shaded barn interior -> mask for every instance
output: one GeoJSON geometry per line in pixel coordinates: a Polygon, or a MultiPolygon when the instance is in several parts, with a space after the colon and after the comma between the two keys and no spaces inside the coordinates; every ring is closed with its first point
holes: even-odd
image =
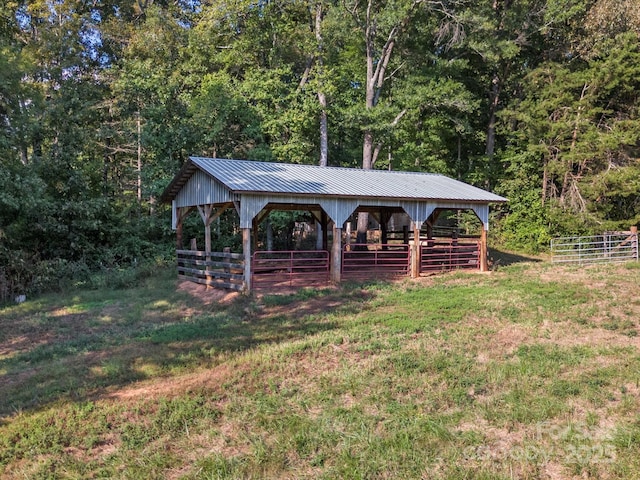
{"type": "Polygon", "coordinates": [[[503,197],[441,175],[413,172],[399,172],[191,157],[162,194],[162,201],[172,204],[172,226],[176,233],[178,272],[180,277],[203,284],[247,291],[264,285],[293,284],[302,286],[345,279],[364,279],[382,276],[413,276],[456,268],[474,268],[486,271],[486,242],[489,223],[489,204],[505,202],[503,197]],[[233,229],[242,240],[237,245],[212,251],[212,231],[223,216],[231,217],[237,227],[233,229]],[[275,249],[271,216],[273,212],[290,212],[289,221],[293,223],[288,248],[275,249]],[[197,212],[204,227],[203,249],[199,250],[195,241],[185,250],[183,234],[185,221],[192,212],[197,212]],[[360,213],[368,213],[370,227],[366,243],[355,243],[355,234],[351,227],[360,213]]]}

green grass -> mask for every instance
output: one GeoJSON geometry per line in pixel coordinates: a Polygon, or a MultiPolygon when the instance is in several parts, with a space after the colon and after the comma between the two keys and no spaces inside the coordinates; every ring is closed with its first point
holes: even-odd
{"type": "Polygon", "coordinates": [[[522,263],[503,267],[489,275],[459,273],[397,283],[347,284],[338,289],[302,290],[294,294],[239,297],[227,302],[205,302],[177,288],[172,271],[162,271],[129,290],[76,291],[67,295],[43,296],[20,305],[0,307],[0,477],[5,478],[397,478],[472,479],[543,478],[640,478],[640,354],[638,338],[640,305],[631,286],[640,281],[640,270],[635,264],[575,269],[540,263],[522,263]]]}

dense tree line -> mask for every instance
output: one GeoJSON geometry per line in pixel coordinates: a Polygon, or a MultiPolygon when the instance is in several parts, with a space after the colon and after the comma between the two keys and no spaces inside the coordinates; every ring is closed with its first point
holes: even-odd
{"type": "Polygon", "coordinates": [[[543,249],[552,235],[628,228],[639,221],[640,0],[393,0],[282,0],[221,2],[213,0],[9,0],[0,7],[0,281],[34,288],[61,276],[77,278],[97,268],[117,268],[166,252],[171,244],[167,209],[157,204],[158,196],[189,154],[313,164],[441,172],[507,196],[511,202],[497,216],[495,239],[514,249],[543,249]]]}

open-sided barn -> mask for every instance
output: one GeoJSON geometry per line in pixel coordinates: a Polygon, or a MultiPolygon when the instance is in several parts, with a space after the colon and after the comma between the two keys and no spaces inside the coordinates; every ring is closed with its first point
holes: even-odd
{"type": "Polygon", "coordinates": [[[468,265],[486,271],[486,233],[489,227],[489,204],[506,202],[503,197],[440,174],[329,167],[224,159],[191,157],[161,195],[163,201],[172,203],[172,227],[176,230],[180,273],[185,277],[202,283],[249,291],[260,272],[290,278],[294,275],[316,279],[323,274],[338,283],[351,270],[365,274],[392,273],[416,276],[434,265],[468,265]],[[252,234],[272,210],[309,211],[322,226],[323,248],[316,252],[259,255],[252,243],[252,234]],[[446,210],[466,210],[474,212],[482,224],[481,233],[473,250],[452,239],[447,249],[431,238],[430,230],[441,212],[446,210]],[[211,223],[228,209],[236,209],[242,234],[242,252],[211,252],[211,223]],[[383,235],[381,244],[354,248],[349,237],[343,240],[345,224],[353,214],[366,211],[379,222],[383,235]],[[185,216],[196,209],[202,218],[205,230],[205,252],[194,252],[182,249],[182,226],[185,216]],[[403,242],[395,245],[385,242],[387,224],[392,215],[398,213],[406,215],[410,222],[413,241],[405,235],[403,242]],[[423,242],[419,234],[424,225],[428,229],[426,238],[423,242]],[[327,232],[332,229],[330,250],[327,232]]]}

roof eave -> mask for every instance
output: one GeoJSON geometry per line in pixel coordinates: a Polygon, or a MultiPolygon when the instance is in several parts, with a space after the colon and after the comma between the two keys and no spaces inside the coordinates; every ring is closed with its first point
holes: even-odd
{"type": "Polygon", "coordinates": [[[160,203],[171,203],[171,201],[175,199],[179,191],[198,168],[190,159],[188,159],[164,190],[160,197],[160,203]]]}
{"type": "MultiPolygon", "coordinates": [[[[409,197],[399,197],[377,196],[373,198],[385,201],[430,201],[448,203],[468,203],[479,204],[502,203],[508,202],[508,199],[500,197],[499,199],[465,199],[457,198],[453,199],[449,198],[409,197]]],[[[244,195],[279,195],[303,198],[310,196],[324,198],[344,198],[355,199],[372,198],[360,195],[340,194],[314,193],[300,193],[269,191],[247,190],[235,190],[229,189],[235,194],[244,195]]]]}

